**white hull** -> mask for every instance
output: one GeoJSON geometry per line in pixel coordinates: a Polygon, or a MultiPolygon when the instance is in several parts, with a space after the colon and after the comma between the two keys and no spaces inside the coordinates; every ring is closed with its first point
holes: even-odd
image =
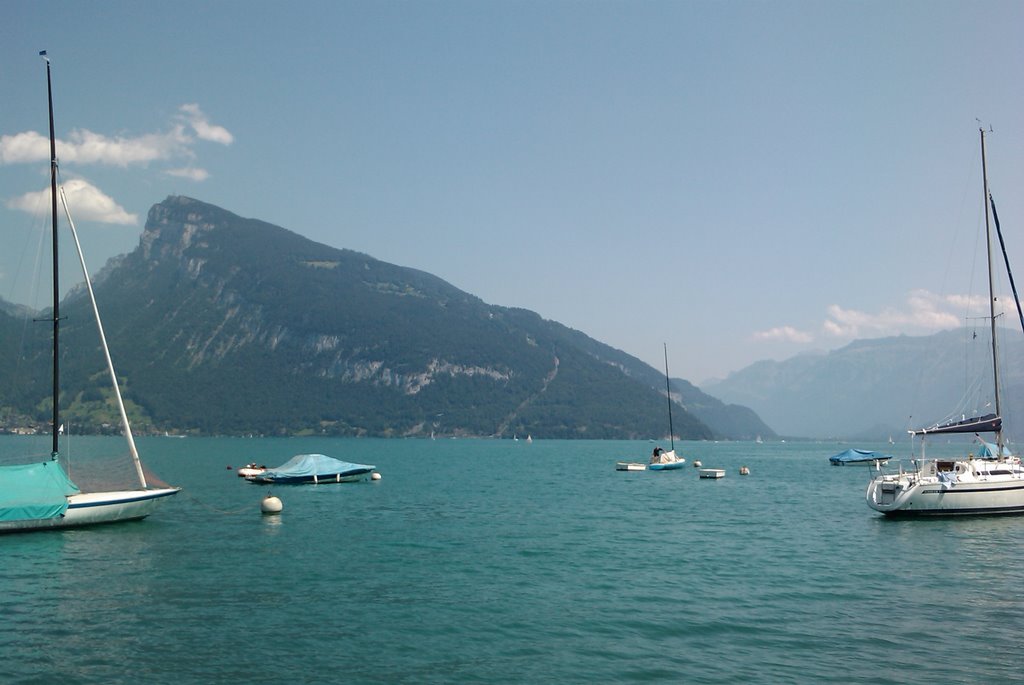
{"type": "Polygon", "coordinates": [[[260,468],[242,467],[237,470],[237,476],[247,479],[252,479],[263,474],[267,470],[264,468],[260,468]]]}
{"type": "Polygon", "coordinates": [[[617,462],[616,466],[616,470],[621,471],[644,471],[648,467],[644,464],[639,462],[617,462]]]}
{"type": "Polygon", "coordinates": [[[926,461],[920,471],[879,475],[869,483],[865,494],[868,507],[891,516],[962,515],[1024,513],[1024,473],[1018,460],[996,461],[971,459],[952,462],[926,461]]]}
{"type": "Polygon", "coordinates": [[[178,493],[180,488],[156,488],[148,489],[87,493],[81,493],[68,496],[68,507],[64,515],[53,518],[0,522],[0,532],[11,532],[68,528],[142,519],[151,514],[163,499],[178,493]]]}

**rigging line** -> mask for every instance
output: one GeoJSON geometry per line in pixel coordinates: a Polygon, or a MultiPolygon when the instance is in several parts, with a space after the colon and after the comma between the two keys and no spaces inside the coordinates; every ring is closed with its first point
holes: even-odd
{"type": "MultiPolygon", "coordinates": [[[[29,284],[27,300],[31,305],[24,305],[22,309],[18,310],[21,314],[21,326],[19,343],[15,351],[14,372],[11,377],[8,397],[23,396],[23,393],[16,393],[14,389],[19,387],[19,379],[23,369],[31,366],[27,354],[30,324],[38,321],[32,316],[32,310],[38,306],[40,285],[38,277],[42,270],[43,257],[46,245],[45,239],[47,230],[42,223],[37,221],[30,230],[25,245],[21,250],[14,276],[11,280],[10,301],[14,302],[18,295],[14,285],[28,280],[29,284]],[[35,243],[33,269],[26,269],[25,264],[29,254],[29,238],[34,235],[38,237],[35,243]],[[27,278],[23,275],[29,270],[33,275],[27,278]]],[[[37,201],[37,210],[41,207],[37,201]]]]}
{"type": "Polygon", "coordinates": [[[76,228],[71,216],[63,186],[61,186],[59,194],[68,222],[70,230],[80,262],[87,292],[92,308],[100,340],[121,420],[122,430],[130,451],[140,485],[144,490],[148,487],[123,401],[118,379],[111,359],[107,342],[91,282],[86,265],[76,228]]]}
{"type": "Polygon", "coordinates": [[[40,218],[44,208],[39,200],[29,210],[34,219],[25,230],[27,234],[22,244],[18,246],[18,258],[16,268],[10,281],[11,285],[7,297],[12,302],[19,300],[26,303],[30,309],[44,309],[47,305],[39,305],[41,285],[40,280],[45,249],[49,246],[46,240],[51,227],[44,225],[40,218]],[[23,283],[27,283],[28,287],[16,287],[23,283]],[[32,237],[36,238],[33,249],[32,237]]]}
{"type": "MultiPolygon", "coordinates": [[[[968,292],[964,306],[964,321],[971,321],[983,320],[987,322],[992,318],[988,315],[971,317],[970,314],[975,306],[975,295],[974,290],[978,272],[978,256],[981,250],[981,240],[987,233],[983,230],[979,230],[984,227],[985,205],[983,201],[981,210],[976,218],[975,239],[975,247],[972,253],[968,292]]],[[[965,396],[971,391],[972,384],[977,382],[972,362],[974,353],[970,348],[966,336],[963,347],[963,370],[964,376],[963,385],[965,396]]],[[[977,339],[977,331],[970,339],[972,341],[977,339]]]]}
{"type": "Polygon", "coordinates": [[[1024,332],[1024,317],[1014,280],[1010,266],[1003,236],[994,200],[990,191],[988,200],[991,206],[995,226],[1006,268],[1009,281],[1020,320],[1022,329],[1024,332]]]}
{"type": "MultiPolygon", "coordinates": [[[[952,285],[950,274],[954,271],[954,260],[960,260],[963,250],[960,244],[967,241],[963,239],[963,227],[966,223],[966,216],[969,207],[974,206],[975,200],[974,182],[977,166],[980,162],[980,152],[974,144],[970,165],[964,165],[964,175],[960,185],[961,191],[956,211],[948,223],[947,236],[943,239],[949,246],[946,256],[946,262],[942,280],[942,290],[940,294],[947,295],[951,287],[960,288],[952,285]]],[[[978,234],[976,233],[976,246],[970,272],[972,277],[969,282],[973,288],[974,277],[977,272],[977,248],[978,234]]],[[[982,218],[978,216],[979,224],[982,218]]]]}

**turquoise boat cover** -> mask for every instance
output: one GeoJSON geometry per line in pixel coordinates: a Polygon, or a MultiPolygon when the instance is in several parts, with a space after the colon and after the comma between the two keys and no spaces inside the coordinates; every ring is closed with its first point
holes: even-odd
{"type": "Polygon", "coordinates": [[[295,456],[281,466],[265,471],[260,477],[267,479],[288,479],[310,477],[324,475],[343,474],[373,470],[375,466],[346,462],[321,454],[303,454],[295,456]]]}
{"type": "Polygon", "coordinates": [[[872,462],[876,460],[887,460],[892,458],[891,456],[880,452],[855,449],[850,448],[829,458],[833,464],[841,464],[867,462],[872,462]]]}
{"type": "MultiPolygon", "coordinates": [[[[979,450],[978,457],[985,459],[995,459],[999,453],[999,448],[995,443],[982,442],[982,446],[979,450]]],[[[1007,457],[1012,456],[1012,453],[1008,447],[1004,445],[1002,451],[1002,456],[1007,457]]]]}
{"type": "Polygon", "coordinates": [[[78,493],[79,489],[68,477],[57,461],[47,461],[41,463],[7,466],[0,466],[0,521],[36,520],[53,518],[63,515],[67,508],[67,496],[78,493]]]}

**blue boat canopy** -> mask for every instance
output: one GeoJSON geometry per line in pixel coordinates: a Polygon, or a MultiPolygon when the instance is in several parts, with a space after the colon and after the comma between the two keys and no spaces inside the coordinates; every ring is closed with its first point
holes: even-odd
{"type": "Polygon", "coordinates": [[[272,469],[268,469],[260,475],[261,479],[272,480],[306,478],[311,478],[315,476],[340,474],[343,476],[349,473],[361,473],[368,472],[374,469],[373,465],[359,464],[343,461],[321,454],[302,454],[293,457],[283,465],[272,469]]]}
{"type": "Polygon", "coordinates": [[[856,449],[852,448],[830,457],[830,461],[834,464],[841,464],[865,462],[871,462],[877,460],[887,460],[893,457],[880,452],[856,449]]]}
{"type": "MultiPolygon", "coordinates": [[[[986,442],[982,442],[981,448],[979,449],[978,456],[985,459],[997,459],[999,452],[999,447],[995,444],[986,442]]],[[[1007,457],[1012,455],[1012,453],[1008,447],[1004,445],[1002,451],[1002,456],[1007,457]]]]}
{"type": "Polygon", "coordinates": [[[55,518],[64,514],[68,507],[67,496],[78,493],[79,489],[68,477],[57,461],[48,461],[39,463],[7,466],[0,467],[0,481],[4,486],[0,491],[0,521],[37,520],[55,518]]]}

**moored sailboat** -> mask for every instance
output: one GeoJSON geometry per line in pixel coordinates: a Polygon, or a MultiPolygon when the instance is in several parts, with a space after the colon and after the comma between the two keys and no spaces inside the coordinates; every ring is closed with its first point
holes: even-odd
{"type": "MultiPolygon", "coordinates": [[[[1024,469],[1018,456],[1011,454],[1003,439],[993,268],[991,218],[995,219],[996,229],[1002,242],[995,206],[989,193],[985,154],[985,132],[981,129],[981,148],[989,290],[989,316],[992,336],[991,347],[994,402],[994,413],[946,422],[910,432],[912,439],[921,436],[921,454],[913,463],[914,469],[892,473],[880,473],[871,480],[865,494],[868,506],[889,516],[962,515],[1024,513],[1024,469]],[[930,435],[973,434],[981,445],[976,454],[955,458],[926,458],[925,445],[930,435]],[[995,443],[991,444],[981,439],[982,432],[995,434],[995,443]]],[[[1006,266],[1022,326],[1024,319],[1007,260],[1006,266]]]]}
{"type": "Polygon", "coordinates": [[[655,449],[648,466],[649,470],[671,470],[681,468],[685,463],[686,459],[676,454],[674,446],[674,431],[672,419],[672,403],[667,354],[667,344],[663,343],[665,359],[666,393],[668,408],[670,449],[667,453],[659,447],[655,449]]]}
{"type": "Polygon", "coordinates": [[[138,486],[122,489],[83,491],[70,479],[61,462],[59,441],[62,425],[60,421],[59,273],[58,269],[57,208],[58,195],[57,178],[58,166],[55,141],[50,64],[47,57],[47,82],[49,113],[51,222],[53,256],[52,357],[52,448],[49,460],[34,463],[0,466],[0,532],[10,532],[55,529],[141,519],[149,515],[163,499],[178,493],[179,487],[151,487],[147,482],[127,417],[78,237],[64,195],[60,194],[80,261],[120,415],[123,433],[131,455],[138,486]]]}

